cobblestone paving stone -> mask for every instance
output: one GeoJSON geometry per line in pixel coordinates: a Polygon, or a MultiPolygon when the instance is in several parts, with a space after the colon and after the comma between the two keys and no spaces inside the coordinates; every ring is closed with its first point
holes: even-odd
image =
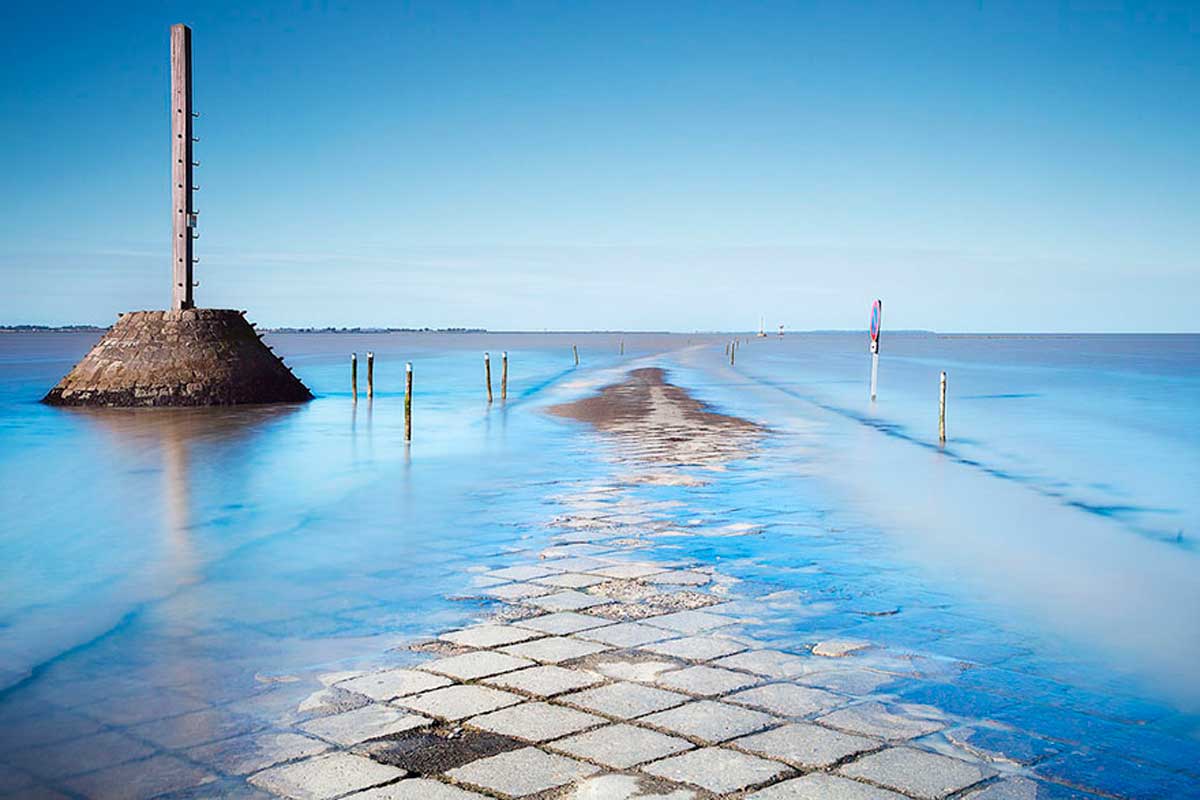
{"type": "Polygon", "coordinates": [[[737,692],[724,698],[728,702],[755,708],[783,717],[805,717],[815,713],[828,711],[847,702],[848,698],[823,690],[790,683],[773,683],[737,692]]]}
{"type": "Polygon", "coordinates": [[[494,791],[509,797],[522,797],[569,783],[599,771],[599,767],[535,748],[530,747],[474,761],[467,765],[450,770],[447,775],[456,781],[494,791]]]}
{"type": "Polygon", "coordinates": [[[515,622],[514,625],[552,635],[565,635],[614,624],[609,620],[590,615],[567,611],[540,615],[515,622]]]}
{"type": "Polygon", "coordinates": [[[543,742],[603,724],[606,720],[598,716],[541,701],[526,703],[472,718],[467,721],[467,725],[495,733],[534,742],[543,742]]]}
{"type": "Polygon", "coordinates": [[[616,682],[592,689],[571,694],[558,698],[561,702],[620,719],[631,719],[682,705],[690,700],[688,696],[674,692],[630,682],[616,682]]]}
{"type": "Polygon", "coordinates": [[[486,624],[447,633],[441,636],[441,640],[468,647],[479,648],[487,648],[513,644],[529,640],[539,636],[538,632],[524,628],[507,625],[486,624]]]}
{"type": "Polygon", "coordinates": [[[454,721],[485,713],[522,702],[524,698],[519,695],[493,688],[473,684],[469,685],[456,685],[401,699],[394,703],[428,716],[454,721]]]}
{"type": "Polygon", "coordinates": [[[718,793],[728,793],[764,783],[790,772],[789,768],[782,764],[726,749],[709,747],[657,761],[642,767],[643,771],[656,776],[697,786],[718,793]]]}
{"type": "Polygon", "coordinates": [[[440,659],[420,665],[421,669],[464,680],[468,680],[486,677],[535,665],[533,661],[503,653],[487,651],[479,651],[440,659]]]}
{"type": "Polygon", "coordinates": [[[541,697],[549,697],[593,686],[604,681],[602,676],[584,670],[563,668],[556,665],[541,665],[499,675],[484,679],[484,683],[504,689],[512,689],[541,697]]]}
{"type": "Polygon", "coordinates": [[[692,661],[708,661],[724,657],[747,649],[745,644],[732,639],[713,636],[690,636],[643,645],[639,649],[658,654],[665,655],[692,661]]]}
{"type": "Polygon", "coordinates": [[[718,743],[777,724],[780,720],[762,712],[709,700],[693,701],[680,707],[647,716],[641,720],[646,724],[707,743],[718,743]]]}
{"type": "Polygon", "coordinates": [[[995,774],[995,770],[942,755],[906,747],[896,747],[869,754],[840,768],[839,772],[848,777],[861,779],[926,800],[938,800],[973,785],[995,774]]]}
{"type": "Polygon", "coordinates": [[[337,797],[346,793],[378,786],[403,777],[405,772],[397,768],[380,764],[366,757],[343,752],[336,752],[269,769],[251,776],[250,782],[260,788],[285,797],[309,800],[337,797]]]}
{"type": "Polygon", "coordinates": [[[722,695],[757,684],[762,680],[750,674],[706,666],[694,666],[663,673],[657,678],[657,683],[663,687],[695,695],[709,697],[722,695]]]}
{"type": "Polygon", "coordinates": [[[611,649],[610,645],[568,637],[547,637],[500,648],[504,653],[545,663],[554,664],[576,659],[611,649]]]}
{"type": "Polygon", "coordinates": [[[688,741],[624,723],[619,723],[552,742],[549,747],[575,757],[617,769],[624,769],[691,749],[693,745],[688,741]]]}
{"type": "Polygon", "coordinates": [[[837,732],[817,725],[802,723],[795,723],[734,740],[730,745],[756,754],[806,769],[816,769],[831,766],[849,756],[879,748],[883,743],[879,740],[837,732]]]}
{"type": "Polygon", "coordinates": [[[659,642],[674,635],[669,631],[636,622],[626,622],[585,631],[575,634],[577,638],[599,642],[617,647],[636,647],[654,642],[659,642]]]}

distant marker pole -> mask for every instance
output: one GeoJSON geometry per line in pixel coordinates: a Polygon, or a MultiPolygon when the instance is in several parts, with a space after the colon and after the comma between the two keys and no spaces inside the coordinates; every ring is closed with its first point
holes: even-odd
{"type": "Polygon", "coordinates": [[[357,357],[356,353],[351,353],[351,368],[352,390],[353,399],[356,403],[358,397],[357,382],[357,357]]]}
{"type": "Polygon", "coordinates": [[[625,351],[624,344],[624,340],[622,339],[620,340],[619,349],[619,354],[623,356],[625,351]]]}
{"type": "Polygon", "coordinates": [[[487,400],[490,405],[493,400],[490,360],[490,355],[486,351],[484,354],[485,376],[487,395],[487,400]]]}
{"type": "Polygon", "coordinates": [[[508,371],[508,358],[507,351],[502,351],[501,396],[502,402],[506,400],[507,393],[508,371]]]}
{"type": "Polygon", "coordinates": [[[578,367],[579,363],[579,356],[577,346],[573,344],[572,347],[575,367],[578,367]]]}
{"type": "Polygon", "coordinates": [[[729,352],[730,356],[730,364],[731,366],[735,365],[735,360],[737,347],[736,340],[731,343],[729,352]]]}
{"type": "Polygon", "coordinates": [[[372,351],[368,351],[367,356],[367,395],[369,399],[373,397],[373,375],[374,355],[372,351]]]}
{"type": "Polygon", "coordinates": [[[947,381],[946,371],[942,371],[940,377],[939,414],[939,442],[944,445],[946,438],[946,427],[945,423],[946,403],[947,381]]]}
{"type": "Polygon", "coordinates": [[[411,441],[412,437],[412,398],[413,376],[413,368],[411,362],[406,362],[406,375],[404,404],[405,426],[405,442],[411,441]]]}
{"type": "Polygon", "coordinates": [[[882,301],[878,299],[872,305],[870,324],[870,350],[872,357],[870,383],[870,399],[873,403],[877,397],[877,383],[882,313],[882,301]]]}

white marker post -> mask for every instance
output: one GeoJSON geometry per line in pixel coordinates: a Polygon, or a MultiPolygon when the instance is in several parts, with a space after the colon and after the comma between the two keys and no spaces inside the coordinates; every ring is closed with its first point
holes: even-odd
{"type": "Polygon", "coordinates": [[[879,344],[881,328],[882,306],[882,301],[878,299],[872,305],[870,323],[870,350],[872,357],[870,383],[870,400],[875,403],[877,396],[877,385],[879,354],[879,344]]]}

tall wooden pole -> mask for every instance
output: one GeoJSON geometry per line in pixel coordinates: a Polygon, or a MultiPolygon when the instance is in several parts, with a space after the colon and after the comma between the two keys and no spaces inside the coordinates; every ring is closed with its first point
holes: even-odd
{"type": "Polygon", "coordinates": [[[172,192],[173,214],[173,265],[172,310],[193,309],[193,197],[193,134],[191,29],[182,23],[171,26],[171,73],[172,83],[171,102],[173,177],[172,192]]]}

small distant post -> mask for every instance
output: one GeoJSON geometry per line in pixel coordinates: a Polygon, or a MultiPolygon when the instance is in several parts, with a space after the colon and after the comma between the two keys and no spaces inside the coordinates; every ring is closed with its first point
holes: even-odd
{"type": "Polygon", "coordinates": [[[373,397],[373,375],[374,355],[372,351],[368,351],[367,356],[367,395],[369,399],[373,397]]]}
{"type": "Polygon", "coordinates": [[[356,402],[358,395],[357,384],[357,357],[356,353],[351,353],[351,370],[352,392],[353,398],[356,402]]]}
{"type": "Polygon", "coordinates": [[[735,365],[736,352],[737,346],[735,339],[730,345],[729,351],[730,359],[730,364],[731,366],[735,365]]]}
{"type": "Polygon", "coordinates": [[[193,123],[191,29],[183,24],[171,25],[171,76],[172,183],[173,255],[172,310],[193,309],[193,263],[194,259],[193,232],[195,213],[193,205],[193,123]]]}
{"type": "Polygon", "coordinates": [[[946,438],[946,427],[945,423],[946,403],[947,381],[946,371],[942,371],[940,377],[939,414],[939,443],[944,445],[946,438]]]}
{"type": "Polygon", "coordinates": [[[412,362],[406,362],[406,374],[404,404],[405,428],[405,441],[410,442],[412,438],[412,401],[413,371],[412,362]]]}
{"type": "Polygon", "coordinates": [[[622,339],[620,340],[619,349],[619,353],[622,357],[623,356],[625,351],[624,344],[624,340],[622,339]]]}
{"type": "Polygon", "coordinates": [[[507,392],[508,370],[508,358],[507,351],[502,351],[501,396],[502,402],[506,401],[507,392]]]}
{"type": "Polygon", "coordinates": [[[485,379],[488,403],[491,404],[493,400],[490,361],[490,353],[484,352],[485,379]]]}
{"type": "Polygon", "coordinates": [[[574,361],[574,366],[578,368],[579,362],[579,356],[577,346],[573,344],[572,346],[574,361]]]}
{"type": "Polygon", "coordinates": [[[882,309],[882,301],[878,299],[872,305],[870,321],[870,350],[872,357],[870,384],[870,399],[873,403],[877,397],[877,383],[880,341],[882,309]]]}

